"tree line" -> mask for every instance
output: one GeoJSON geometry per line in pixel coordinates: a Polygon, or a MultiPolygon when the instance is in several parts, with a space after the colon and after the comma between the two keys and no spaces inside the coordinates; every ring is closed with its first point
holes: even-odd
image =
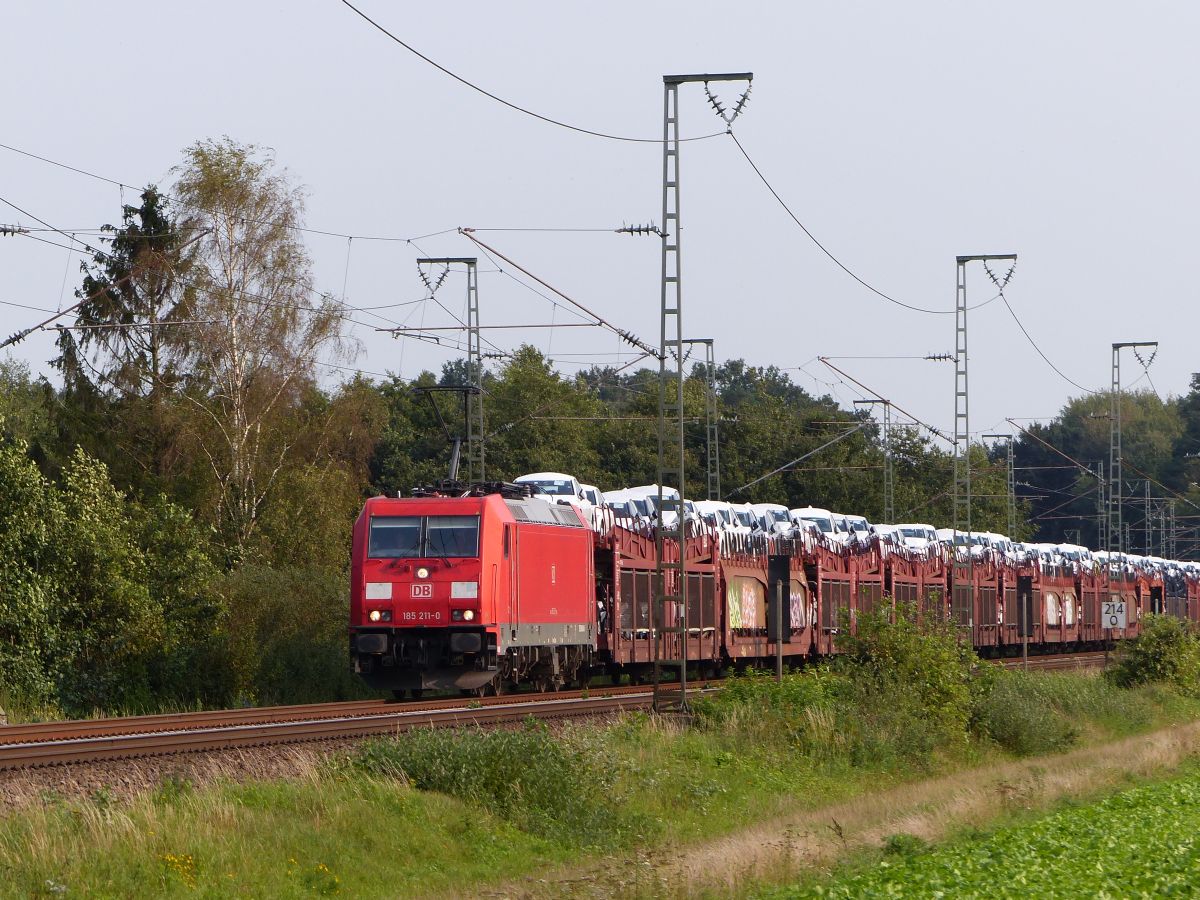
{"type": "MultiPolygon", "coordinates": [[[[186,149],[167,192],[149,185],[82,266],[77,319],[59,332],[53,382],[11,359],[0,363],[0,703],[72,713],[338,699],[362,694],[348,667],[345,637],[351,525],[366,495],[403,492],[445,476],[451,451],[441,421],[457,422],[451,399],[417,389],[465,384],[468,368],[461,358],[411,379],[354,375],[353,309],[318,291],[303,241],[304,193],[271,154],[227,139],[201,141],[186,149]]],[[[882,518],[884,448],[867,412],[843,410],[831,397],[811,395],[776,367],[729,359],[711,373],[695,364],[686,382],[688,470],[701,498],[706,454],[704,412],[710,373],[719,410],[721,478],[726,499],[820,506],[882,518]],[[787,464],[860,424],[864,427],[800,463],[787,464]],[[736,489],[781,466],[784,470],[740,492],[736,489]]],[[[653,482],[656,466],[657,370],[595,367],[567,377],[534,348],[521,345],[484,375],[488,478],[510,478],[535,470],[565,471],[604,489],[653,482]]],[[[943,525],[951,520],[953,458],[946,446],[926,432],[902,426],[891,437],[897,518],[943,525]]],[[[1145,394],[1131,395],[1126,444],[1158,477],[1180,486],[1191,468],[1172,467],[1171,454],[1200,431],[1200,384],[1187,397],[1164,404],[1145,394]]],[[[1066,490],[1084,505],[1086,487],[1063,470],[1034,467],[1020,480],[1040,490],[1018,504],[1019,538],[1062,533],[1040,515],[1066,490]]],[[[974,445],[976,529],[1007,530],[1005,460],[974,445]]],[[[1092,401],[1074,401],[1038,435],[1065,449],[1086,430],[1092,401]]],[[[1018,464],[1034,466],[1046,457],[1034,441],[1017,443],[1018,464]]]]}

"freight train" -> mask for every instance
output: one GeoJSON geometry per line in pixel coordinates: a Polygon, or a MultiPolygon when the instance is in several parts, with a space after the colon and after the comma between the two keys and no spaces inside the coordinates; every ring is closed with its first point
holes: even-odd
{"type": "MultiPolygon", "coordinates": [[[[837,631],[863,613],[897,601],[909,605],[921,616],[945,617],[983,656],[1096,649],[1117,638],[1136,637],[1145,612],[1165,613],[1200,621],[1200,579],[1193,570],[1129,566],[1114,556],[1101,564],[1056,557],[1023,557],[934,542],[919,550],[883,534],[848,543],[831,540],[817,529],[796,529],[790,536],[722,531],[702,521],[687,521],[685,540],[662,542],[668,562],[686,555],[686,618],[680,604],[667,605],[657,626],[654,617],[657,545],[653,524],[535,496],[528,485],[468,485],[444,484],[406,498],[369,498],[353,530],[350,647],[354,669],[371,687],[397,694],[434,689],[499,692],[524,684],[543,690],[584,683],[594,675],[646,677],[654,665],[656,637],[663,658],[686,658],[706,677],[729,669],[772,664],[778,649],[790,666],[837,653],[837,631]],[[1124,613],[1125,628],[1108,627],[1116,610],[1124,613]]],[[[678,585],[667,583],[665,593],[679,595],[678,585]]]]}

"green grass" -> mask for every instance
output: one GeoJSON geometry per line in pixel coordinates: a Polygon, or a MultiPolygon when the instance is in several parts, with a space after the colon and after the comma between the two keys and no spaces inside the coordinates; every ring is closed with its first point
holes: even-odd
{"type": "Polygon", "coordinates": [[[1132,789],[1092,804],[1064,809],[1035,821],[1002,828],[984,836],[961,839],[932,850],[911,836],[895,835],[886,844],[882,860],[870,866],[845,872],[829,881],[813,881],[762,895],[773,900],[808,898],[907,897],[972,897],[1009,898],[1194,896],[1200,886],[1200,770],[1193,764],[1183,776],[1132,789]]]}
{"type": "MultiPolygon", "coordinates": [[[[688,730],[638,712],[607,724],[568,725],[552,730],[534,723],[515,730],[417,731],[371,742],[294,780],[212,784],[194,789],[185,782],[168,781],[155,793],[121,804],[102,791],[85,801],[48,801],[0,819],[0,896],[68,895],[300,897],[336,892],[355,897],[454,894],[580,860],[627,859],[644,850],[706,839],[799,810],[817,808],[866,792],[1023,753],[1039,753],[1083,741],[1096,742],[1200,716],[1200,703],[1159,687],[1117,688],[1093,676],[1066,673],[988,673],[969,693],[973,706],[943,718],[950,723],[974,722],[959,738],[952,729],[934,740],[923,726],[922,705],[886,679],[866,682],[845,671],[814,669],[786,676],[781,686],[764,677],[733,678],[719,696],[698,704],[696,725],[688,730]],[[1014,707],[1067,725],[1046,745],[1028,745],[1028,729],[1004,716],[1014,707]]],[[[611,878],[623,877],[634,867],[612,864],[611,878]]],[[[947,694],[939,690],[926,695],[939,704],[947,694]]]]}
{"type": "Polygon", "coordinates": [[[121,807],[103,800],[53,805],[12,815],[0,824],[1,895],[17,897],[79,895],[107,897],[176,896],[310,897],[339,893],[349,896],[403,896],[493,878],[496,872],[519,872],[565,859],[562,845],[528,833],[478,807],[441,794],[416,791],[394,779],[362,777],[348,780],[326,774],[311,780],[220,785],[193,791],[171,790],[121,807]]]}
{"type": "Polygon", "coordinates": [[[1195,703],[1157,686],[1148,686],[1135,690],[1121,689],[1104,678],[1072,673],[1025,672],[1011,670],[990,673],[988,688],[978,694],[972,711],[975,731],[1017,757],[1067,750],[1082,738],[1101,739],[1123,736],[1144,730],[1154,724],[1172,721],[1177,713],[1187,717],[1187,711],[1196,707],[1195,703]]]}

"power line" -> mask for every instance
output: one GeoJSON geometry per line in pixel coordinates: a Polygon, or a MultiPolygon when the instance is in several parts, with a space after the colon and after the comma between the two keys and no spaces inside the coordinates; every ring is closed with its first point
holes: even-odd
{"type": "Polygon", "coordinates": [[[999,297],[1002,301],[1015,322],[1030,344],[1051,369],[1063,379],[1075,387],[1089,394],[1097,395],[1102,392],[1089,389],[1070,378],[1057,367],[1046,355],[1034,340],[1017,315],[1002,292],[1000,292],[999,297]]]}
{"type": "Polygon", "coordinates": [[[576,310],[569,307],[564,307],[552,297],[540,291],[516,277],[502,267],[499,262],[488,250],[485,246],[476,242],[480,250],[496,268],[496,272],[503,275],[522,287],[549,302],[554,309],[560,309],[585,321],[592,321],[576,310]]]}
{"type": "Polygon", "coordinates": [[[524,232],[547,233],[616,233],[617,229],[606,227],[600,228],[592,227],[477,227],[472,230],[479,232],[524,232]]]}
{"type": "MultiPolygon", "coordinates": [[[[252,303],[263,306],[280,308],[312,313],[312,309],[295,304],[272,300],[241,288],[230,288],[232,292],[250,299],[252,303]]],[[[74,248],[32,235],[25,235],[29,239],[63,249],[74,250],[74,248]]],[[[368,328],[375,327],[339,313],[336,317],[357,326],[368,328]]],[[[111,258],[111,254],[95,249],[84,243],[86,248],[100,255],[111,258]]],[[[185,283],[194,285],[194,281],[184,276],[176,276],[185,283]]],[[[314,289],[309,288],[311,292],[316,293],[324,298],[332,300],[314,289]]],[[[61,312],[69,312],[76,307],[71,307],[61,312]]],[[[9,202],[0,197],[0,202],[9,202]]],[[[115,282],[107,287],[115,286],[115,282]]],[[[346,307],[353,310],[355,307],[346,307]]],[[[101,292],[106,289],[102,287],[101,292]]]]}
{"type": "Polygon", "coordinates": [[[818,361],[853,382],[861,388],[881,400],[885,400],[895,409],[932,433],[943,440],[952,443],[946,435],[938,429],[924,422],[875,391],[855,379],[828,361],[827,357],[818,357],[818,361]]]}
{"type": "MultiPolygon", "coordinates": [[[[749,155],[733,131],[729,129],[728,133],[747,162],[764,185],[786,213],[818,249],[855,281],[884,300],[906,309],[926,314],[949,315],[954,314],[954,310],[939,310],[917,306],[898,299],[877,288],[868,282],[851,269],[829,250],[795,214],[749,155]]],[[[998,299],[1004,299],[1002,291],[986,300],[967,309],[972,310],[984,308],[998,299]]]]}
{"type": "Polygon", "coordinates": [[[2,305],[30,310],[39,312],[52,313],[59,311],[57,309],[41,307],[9,301],[0,300],[0,305],[2,305]]]}
{"type": "MultiPolygon", "coordinates": [[[[412,237],[352,234],[306,227],[279,222],[256,220],[246,220],[259,225],[281,226],[299,232],[353,240],[404,243],[409,243],[427,238],[452,233],[457,229],[450,228],[412,237]]],[[[146,188],[126,183],[4,143],[0,143],[0,148],[29,158],[125,189],[140,191],[146,188]]],[[[208,211],[158,190],[158,196],[166,200],[184,207],[208,213],[208,211]]],[[[81,233],[99,229],[74,229],[81,233]]],[[[67,231],[50,227],[49,231],[67,231]]]]}
{"type": "Polygon", "coordinates": [[[865,428],[867,424],[863,423],[851,428],[814,449],[791,461],[730,492],[729,496],[736,495],[757,484],[775,475],[788,470],[800,462],[865,428]]]}
{"type": "MultiPolygon", "coordinates": [[[[47,230],[55,232],[87,249],[92,254],[109,259],[113,259],[113,255],[96,247],[73,234],[69,234],[0,196],[0,202],[46,226],[47,230]]],[[[402,324],[393,319],[365,309],[361,309],[320,291],[293,278],[284,278],[308,292],[328,301],[336,303],[344,309],[362,312],[384,322],[394,325],[402,324]]],[[[306,312],[313,310],[294,304],[280,303],[242,289],[232,288],[234,292],[246,297],[256,298],[262,305],[293,309],[306,312]]],[[[77,248],[52,241],[26,232],[23,237],[73,252],[77,252],[77,248]]],[[[338,318],[356,325],[369,328],[374,327],[338,312],[338,318]]],[[[183,276],[177,276],[183,281],[190,284],[195,283],[183,276]]],[[[77,304],[69,309],[76,309],[81,304],[77,304]]],[[[501,349],[492,345],[497,350],[501,349]]]]}
{"type": "MultiPolygon", "coordinates": [[[[515,111],[539,120],[571,131],[605,139],[625,142],[662,144],[663,138],[645,138],[626,136],[597,131],[570,124],[533,111],[496,95],[450,70],[419,51],[363,12],[347,0],[340,0],[344,5],[384,35],[425,62],[467,87],[515,111]]],[[[689,138],[679,139],[683,141],[697,141],[719,136],[723,132],[715,132],[710,134],[689,138]]]]}
{"type": "Polygon", "coordinates": [[[897,306],[902,306],[908,311],[928,313],[932,316],[953,316],[955,310],[929,310],[923,306],[915,306],[908,304],[903,300],[896,300],[891,294],[885,294],[873,284],[867,282],[831,252],[808,228],[795,214],[767,179],[745,148],[731,129],[728,133],[754,171],[758,178],[783,209],[817,247],[823,253],[840,269],[872,293],[897,306]]]}
{"type": "Polygon", "coordinates": [[[650,355],[658,357],[660,353],[628,331],[617,327],[585,306],[543,280],[498,251],[478,239],[469,228],[460,228],[459,232],[485,251],[491,253],[534,280],[592,318],[599,324],[616,334],[627,342],[650,355]]]}

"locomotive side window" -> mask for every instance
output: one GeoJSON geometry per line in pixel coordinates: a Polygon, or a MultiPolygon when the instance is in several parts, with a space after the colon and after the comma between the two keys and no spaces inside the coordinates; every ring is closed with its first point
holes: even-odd
{"type": "Polygon", "coordinates": [[[374,516],[371,521],[368,557],[378,559],[415,557],[420,556],[422,521],[420,517],[400,516],[374,516]]]}
{"type": "Polygon", "coordinates": [[[427,520],[427,528],[425,556],[434,557],[478,557],[479,516],[429,516],[427,520]]]}

